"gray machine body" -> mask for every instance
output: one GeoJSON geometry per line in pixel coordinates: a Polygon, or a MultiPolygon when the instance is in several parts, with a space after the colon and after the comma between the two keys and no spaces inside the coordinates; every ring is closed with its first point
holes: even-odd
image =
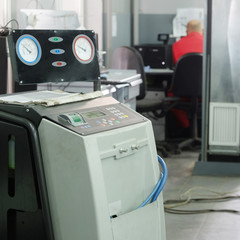
{"type": "MultiPolygon", "coordinates": [[[[160,177],[160,172],[152,126],[150,121],[111,97],[105,97],[76,102],[77,100],[70,96],[66,104],[60,104],[62,98],[57,100],[54,95],[52,100],[56,106],[48,107],[38,104],[43,102],[50,101],[49,92],[39,96],[33,92],[34,96],[28,97],[23,93],[4,96],[1,99],[0,110],[5,121],[10,120],[15,123],[14,130],[21,126],[21,133],[24,132],[24,140],[29,142],[28,148],[33,157],[28,159],[33,165],[32,170],[36,175],[33,190],[39,192],[39,210],[42,216],[49,239],[64,240],[165,240],[165,226],[162,193],[156,201],[141,208],[138,208],[154,189],[160,177]]],[[[95,33],[88,30],[67,31],[61,30],[27,30],[19,29],[12,31],[9,37],[9,46],[15,80],[23,84],[34,84],[50,82],[63,82],[94,81],[94,90],[100,90],[100,83],[98,57],[95,45],[95,33]],[[27,36],[34,41],[38,49],[38,60],[33,62],[23,61],[18,54],[19,46],[17,42],[27,36]],[[80,56],[76,57],[76,46],[85,51],[85,47],[81,43],[75,44],[80,34],[84,38],[89,40],[93,58],[82,62],[80,56]],[[53,54],[55,50],[64,50],[64,54],[53,54]],[[52,37],[56,38],[56,42],[51,41],[52,37]]],[[[21,220],[20,234],[23,230],[27,236],[31,236],[21,220]]],[[[16,224],[17,217],[13,215],[15,229],[20,228],[16,224]]],[[[25,177],[17,165],[16,174],[20,173],[25,177]]],[[[27,183],[20,189],[30,188],[27,183]]],[[[8,130],[4,136],[12,135],[8,130]]],[[[21,151],[24,160],[27,155],[21,151]]],[[[130,93],[123,98],[131,97],[130,93]]],[[[17,140],[20,146],[21,141],[17,140]]]]}
{"type": "Polygon", "coordinates": [[[105,97],[76,104],[68,104],[64,111],[60,111],[61,107],[46,108],[46,113],[39,124],[38,131],[45,175],[54,235],[56,240],[136,240],[165,240],[165,226],[162,193],[157,200],[141,208],[137,208],[149,195],[159,180],[160,172],[151,122],[139,114],[128,108],[111,97],[105,97]],[[73,122],[66,118],[72,117],[73,122]]]}

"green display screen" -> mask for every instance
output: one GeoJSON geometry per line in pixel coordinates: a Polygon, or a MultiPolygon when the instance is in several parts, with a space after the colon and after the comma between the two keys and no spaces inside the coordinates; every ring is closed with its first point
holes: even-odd
{"type": "Polygon", "coordinates": [[[79,115],[75,114],[73,115],[71,115],[72,120],[75,122],[82,122],[83,121],[81,117],[79,115]]]}
{"type": "Polygon", "coordinates": [[[81,115],[89,119],[100,117],[106,115],[106,114],[100,111],[90,111],[92,112],[81,113],[81,115]]]}

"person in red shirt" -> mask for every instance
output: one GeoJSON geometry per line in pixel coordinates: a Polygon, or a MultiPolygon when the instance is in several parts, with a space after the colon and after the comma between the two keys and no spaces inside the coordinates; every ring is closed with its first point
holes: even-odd
{"type": "Polygon", "coordinates": [[[183,37],[178,41],[174,43],[172,47],[173,57],[174,64],[176,64],[178,60],[182,55],[193,52],[203,53],[203,30],[202,23],[198,20],[192,20],[188,22],[186,31],[187,35],[183,37]]]}
{"type": "MultiPolygon", "coordinates": [[[[179,58],[185,54],[193,52],[203,53],[203,28],[202,23],[198,20],[192,20],[188,22],[186,31],[187,35],[183,37],[178,41],[174,43],[172,47],[173,59],[173,63],[176,64],[179,58]]],[[[178,126],[184,128],[188,128],[190,125],[189,120],[187,116],[185,111],[177,109],[172,109],[172,113],[173,113],[177,120],[178,126]]],[[[168,96],[173,96],[171,89],[168,92],[168,96]]]]}

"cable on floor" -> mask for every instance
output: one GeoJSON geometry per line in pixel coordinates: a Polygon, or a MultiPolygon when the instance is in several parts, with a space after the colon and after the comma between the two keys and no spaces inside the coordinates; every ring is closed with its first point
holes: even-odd
{"type": "Polygon", "coordinates": [[[169,208],[169,209],[164,208],[165,212],[175,214],[200,214],[214,212],[223,212],[236,214],[240,215],[240,211],[228,209],[210,209],[194,210],[187,210],[173,209],[169,208]]]}
{"type": "MultiPolygon", "coordinates": [[[[237,190],[236,190],[229,192],[219,192],[203,187],[195,187],[190,189],[184,193],[180,195],[180,199],[178,200],[168,200],[164,201],[164,208],[165,212],[176,214],[197,214],[213,212],[225,212],[237,214],[240,214],[240,211],[229,209],[206,209],[194,210],[190,210],[174,209],[177,207],[185,205],[190,203],[197,202],[207,203],[214,202],[221,202],[233,200],[238,199],[240,199],[240,196],[236,195],[237,196],[226,195],[232,193],[237,192],[237,190]],[[212,193],[211,197],[205,198],[192,198],[191,196],[191,192],[198,189],[203,189],[208,191],[212,193]],[[217,195],[216,197],[212,197],[212,196],[217,195]]],[[[207,196],[206,195],[198,193],[196,194],[201,195],[207,196]]]]}

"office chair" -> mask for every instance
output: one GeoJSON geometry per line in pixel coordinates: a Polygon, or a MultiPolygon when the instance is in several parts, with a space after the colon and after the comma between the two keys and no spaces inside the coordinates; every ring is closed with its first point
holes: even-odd
{"type": "Polygon", "coordinates": [[[140,85],[139,94],[137,97],[136,106],[136,110],[139,112],[148,112],[159,107],[159,103],[154,100],[147,100],[145,99],[147,88],[147,84],[146,75],[144,71],[144,65],[143,60],[141,55],[135,48],[126,46],[121,46],[116,49],[113,54],[111,68],[114,69],[134,69],[138,72],[137,73],[141,75],[141,78],[143,82],[140,85]]]}
{"type": "MultiPolygon", "coordinates": [[[[157,105],[138,104],[137,111],[142,113],[151,111],[155,117],[160,118],[165,116],[170,113],[171,109],[175,108],[185,110],[190,116],[190,138],[176,144],[175,147],[169,146],[172,144],[167,141],[160,143],[160,148],[164,150],[166,154],[170,149],[176,153],[180,153],[182,149],[187,146],[192,146],[196,143],[202,142],[198,136],[198,126],[197,122],[199,113],[201,109],[201,101],[200,101],[202,94],[202,54],[198,53],[190,53],[181,57],[178,61],[175,67],[171,85],[171,91],[174,96],[172,97],[166,97],[157,105]]],[[[159,147],[158,144],[157,142],[157,147],[159,147]]]]}
{"type": "Polygon", "coordinates": [[[172,108],[181,109],[185,110],[190,116],[190,138],[183,141],[177,144],[177,151],[180,151],[183,147],[190,146],[196,143],[200,143],[202,141],[198,137],[198,116],[201,109],[202,85],[202,53],[190,53],[182,56],[178,61],[175,68],[172,80],[171,91],[175,97],[167,97],[163,99],[162,105],[160,105],[161,110],[162,110],[158,117],[162,117],[169,113],[172,108]]]}
{"type": "Polygon", "coordinates": [[[146,76],[144,70],[144,66],[142,58],[140,54],[137,50],[132,47],[125,46],[121,46],[116,49],[113,53],[112,57],[112,61],[111,68],[114,69],[135,69],[141,76],[143,82],[140,85],[139,95],[137,96],[137,100],[143,99],[145,97],[146,93],[146,76]]]}

